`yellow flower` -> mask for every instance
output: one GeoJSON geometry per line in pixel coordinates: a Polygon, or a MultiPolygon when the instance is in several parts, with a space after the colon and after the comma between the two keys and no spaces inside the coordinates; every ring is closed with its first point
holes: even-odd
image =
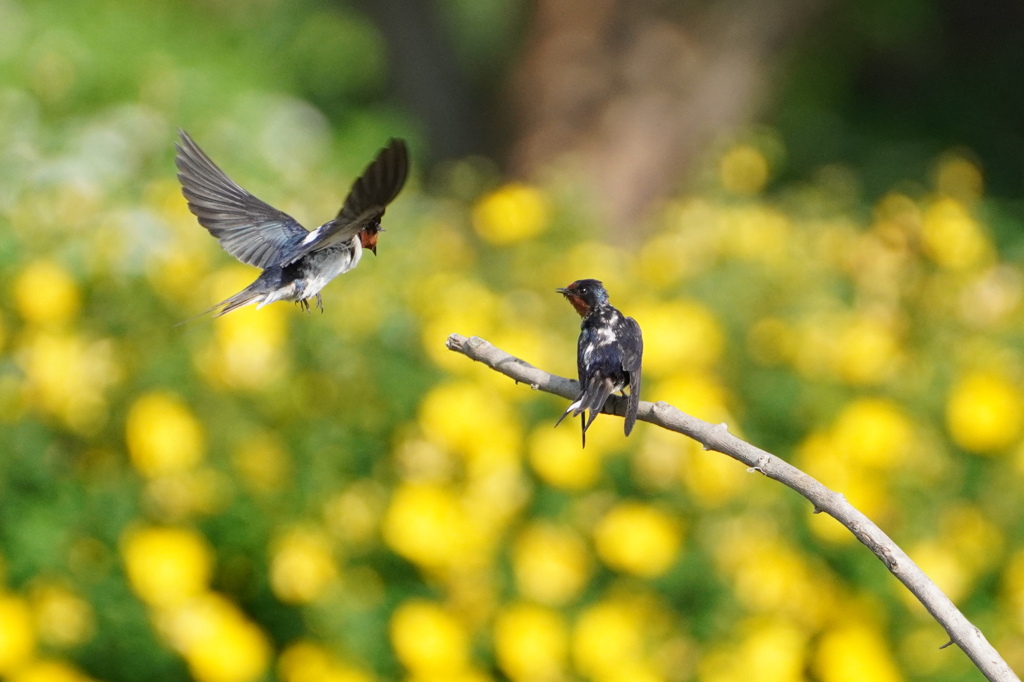
{"type": "MultiPolygon", "coordinates": [[[[831,431],[826,433],[811,433],[798,447],[798,461],[801,468],[830,488],[840,492],[858,509],[873,519],[880,520],[891,510],[891,497],[884,477],[880,477],[868,462],[860,460],[860,454],[850,451],[831,431]]],[[[827,514],[813,514],[810,519],[810,527],[821,538],[838,543],[850,543],[855,537],[844,527],[827,514]]]]}
{"type": "Polygon", "coordinates": [[[419,599],[411,599],[401,604],[392,615],[390,626],[390,637],[397,659],[415,676],[433,677],[440,679],[463,673],[469,668],[469,636],[464,625],[439,604],[419,599]]]}
{"type": "Polygon", "coordinates": [[[176,395],[166,392],[158,391],[145,394],[132,405],[128,415],[126,429],[126,441],[132,463],[139,472],[148,477],[162,476],[186,470],[195,465],[203,456],[204,445],[202,429],[198,421],[185,404],[176,395]]]}
{"type": "Polygon", "coordinates": [[[213,553],[205,538],[196,531],[183,528],[162,528],[151,527],[131,530],[123,538],[122,549],[128,580],[136,594],[149,605],[161,607],[177,605],[201,593],[206,590],[212,573],[213,553]]]}
{"type": "Polygon", "coordinates": [[[967,504],[960,504],[949,507],[942,516],[940,533],[943,539],[962,560],[969,570],[976,573],[1003,562],[1002,552],[1005,542],[1003,535],[999,527],[985,516],[978,507],[967,504]]]}
{"type": "Polygon", "coordinates": [[[34,587],[29,595],[34,618],[40,639],[49,644],[60,647],[70,647],[83,643],[92,637],[95,626],[93,610],[89,603],[67,588],[57,584],[42,584],[34,587]]]}
{"type": "Polygon", "coordinates": [[[808,642],[808,637],[804,632],[790,623],[782,621],[766,621],[754,624],[743,638],[737,659],[745,669],[748,676],[739,678],[748,682],[802,682],[805,678],[805,659],[808,642]]]}
{"type": "Polygon", "coordinates": [[[473,226],[477,233],[485,240],[493,244],[501,246],[512,244],[535,237],[547,229],[550,211],[546,197],[536,188],[518,183],[510,183],[482,198],[473,209],[473,226]]]}
{"type": "Polygon", "coordinates": [[[632,502],[622,502],[613,507],[599,522],[594,530],[595,547],[598,555],[604,563],[612,568],[643,577],[655,577],[667,571],[677,559],[682,541],[680,523],[665,513],[649,505],[632,502]]]}
{"type": "Polygon", "coordinates": [[[1014,444],[1021,434],[1022,397],[1018,388],[1003,377],[995,374],[976,371],[960,377],[951,390],[946,403],[946,422],[951,436],[956,444],[965,450],[979,454],[991,454],[1002,451],[1014,444]]]}
{"type": "Polygon", "coordinates": [[[844,623],[825,632],[819,643],[813,664],[817,678],[824,682],[862,682],[867,679],[876,682],[900,682],[903,678],[883,637],[876,628],[857,623],[844,623]]]}
{"type": "Polygon", "coordinates": [[[76,283],[66,269],[51,261],[43,260],[34,262],[19,273],[14,283],[14,302],[21,316],[28,322],[37,324],[66,323],[76,316],[80,307],[80,297],[76,283]]]}
{"type": "Polygon", "coordinates": [[[8,675],[27,662],[33,655],[36,645],[36,634],[33,627],[31,610],[23,598],[9,594],[0,596],[0,675],[8,675]]]}
{"type": "Polygon", "coordinates": [[[460,501],[449,489],[439,486],[420,484],[403,484],[394,493],[384,519],[382,531],[386,543],[399,554],[416,563],[428,567],[442,567],[461,561],[471,561],[475,558],[470,552],[474,545],[479,545],[479,538],[474,537],[476,530],[467,518],[460,501]]]}
{"type": "Polygon", "coordinates": [[[572,634],[572,651],[575,668],[585,676],[601,679],[605,678],[609,672],[637,665],[643,658],[644,652],[643,635],[645,628],[642,617],[631,605],[614,601],[603,601],[589,606],[579,616],[572,634]]]}
{"type": "Polygon", "coordinates": [[[767,160],[760,150],[750,145],[740,144],[729,149],[722,157],[719,163],[719,177],[724,188],[733,193],[743,195],[753,195],[761,191],[767,182],[769,175],[769,168],[767,160]]]}
{"type": "Polygon", "coordinates": [[[532,523],[524,528],[515,540],[512,551],[512,564],[518,590],[526,597],[548,605],[561,605],[567,603],[579,594],[589,579],[591,571],[591,560],[583,540],[569,529],[545,523],[532,523]]]}
{"type": "Polygon", "coordinates": [[[290,645],[282,653],[278,661],[279,676],[283,682],[372,682],[373,677],[367,673],[343,663],[322,646],[308,641],[299,641],[290,645]]]}
{"type": "MultiPolygon", "coordinates": [[[[529,439],[528,450],[530,464],[541,480],[552,486],[568,490],[582,490],[592,487],[602,472],[600,456],[593,447],[586,449],[582,448],[577,418],[568,418],[571,424],[554,428],[549,424],[543,424],[535,428],[529,439]]],[[[596,421],[592,429],[598,425],[596,421]]]]}
{"type": "Polygon", "coordinates": [[[879,469],[888,469],[906,459],[908,450],[913,444],[913,427],[903,410],[892,401],[880,398],[862,398],[853,401],[844,407],[836,419],[832,429],[834,443],[855,462],[879,469]]]}
{"type": "Polygon", "coordinates": [[[287,333],[285,321],[286,306],[270,306],[264,309],[246,308],[219,318],[215,322],[217,345],[217,358],[220,364],[220,377],[227,385],[238,388],[259,389],[279,378],[287,361],[283,349],[287,333]]]}
{"type": "Polygon", "coordinates": [[[645,375],[663,377],[683,368],[694,370],[710,368],[720,360],[724,349],[724,334],[720,325],[712,312],[700,303],[693,301],[675,301],[670,303],[636,306],[630,311],[642,327],[644,338],[643,370],[645,375]]]}
{"type": "Polygon", "coordinates": [[[924,211],[921,239],[924,251],[933,261],[950,270],[961,270],[985,264],[992,259],[994,249],[982,227],[959,201],[946,197],[937,200],[924,211]]]}
{"type": "Polygon", "coordinates": [[[309,603],[321,596],[337,581],[338,573],[329,538],[321,531],[308,528],[297,528],[291,530],[276,542],[272,552],[270,571],[271,587],[278,598],[287,603],[309,603]]]}
{"type": "Polygon", "coordinates": [[[427,277],[411,288],[411,306],[423,318],[421,338],[423,346],[431,360],[446,370],[467,374],[474,368],[467,368],[465,359],[445,348],[445,339],[453,333],[490,338],[496,328],[500,313],[500,299],[483,284],[473,279],[452,272],[437,272],[427,277]]]}
{"type": "Polygon", "coordinates": [[[495,653],[499,666],[513,680],[541,681],[563,679],[567,657],[568,635],[566,626],[559,612],[544,607],[522,603],[516,603],[503,608],[496,618],[494,628],[494,639],[495,653]]]}
{"type": "Polygon", "coordinates": [[[776,616],[787,615],[815,625],[835,609],[834,592],[827,578],[797,550],[787,545],[772,526],[752,516],[738,518],[733,526],[723,528],[714,548],[715,559],[722,573],[732,581],[737,602],[747,610],[776,616]]]}
{"type": "Polygon", "coordinates": [[[28,399],[39,409],[57,416],[69,427],[79,433],[91,434],[105,422],[107,415],[106,389],[117,380],[119,372],[114,357],[117,351],[110,340],[89,341],[71,333],[43,331],[30,334],[18,359],[25,370],[28,399]]]}
{"type": "Polygon", "coordinates": [[[713,423],[727,422],[732,418],[727,409],[728,393],[717,377],[708,372],[692,372],[683,370],[674,374],[644,390],[643,398],[652,401],[664,401],[679,409],[700,419],[713,423]]]}
{"type": "MultiPolygon", "coordinates": [[[[908,554],[928,576],[951,600],[959,601],[967,597],[974,577],[963,559],[954,547],[935,541],[923,541],[908,549],[908,554]]],[[[903,597],[913,608],[918,608],[919,603],[914,597],[903,597]]]]}
{"type": "Polygon", "coordinates": [[[419,421],[425,433],[432,441],[466,457],[467,473],[471,476],[490,473],[497,467],[502,467],[518,460],[521,434],[518,416],[509,408],[507,401],[495,392],[468,381],[457,381],[438,385],[431,389],[421,402],[419,421]]]}
{"type": "Polygon", "coordinates": [[[721,216],[723,233],[722,250],[725,255],[741,260],[786,268],[792,267],[792,245],[796,240],[793,234],[793,227],[788,217],[780,211],[763,205],[733,207],[723,211],[721,216]]]}
{"type": "Polygon", "coordinates": [[[9,682],[91,682],[92,679],[67,663],[53,660],[38,660],[30,663],[5,679],[9,682]]]}
{"type": "Polygon", "coordinates": [[[698,442],[687,439],[682,446],[674,433],[658,431],[652,438],[647,447],[673,448],[677,452],[683,453],[677,473],[692,497],[705,507],[712,508],[718,507],[734,498],[749,486],[752,478],[746,467],[732,459],[715,452],[705,451],[698,442]]]}
{"type": "Polygon", "coordinates": [[[181,652],[197,682],[253,682],[262,679],[270,663],[271,649],[267,636],[232,603],[218,594],[207,592],[183,604],[161,611],[158,618],[158,626],[176,649],[181,652]]]}
{"type": "Polygon", "coordinates": [[[754,619],[744,625],[741,635],[735,644],[721,646],[701,658],[698,677],[703,682],[801,682],[806,679],[804,671],[808,645],[808,637],[806,633],[791,623],[783,620],[754,619]]]}
{"type": "Polygon", "coordinates": [[[692,274],[694,257],[692,241],[685,236],[675,233],[657,233],[652,235],[642,243],[639,254],[632,262],[633,271],[639,280],[651,286],[662,289],[670,287],[692,274]]]}
{"type": "Polygon", "coordinates": [[[840,378],[848,383],[856,385],[872,385],[880,383],[891,377],[896,368],[899,352],[898,342],[890,324],[868,316],[858,316],[840,330],[835,349],[835,368],[840,378]]]}

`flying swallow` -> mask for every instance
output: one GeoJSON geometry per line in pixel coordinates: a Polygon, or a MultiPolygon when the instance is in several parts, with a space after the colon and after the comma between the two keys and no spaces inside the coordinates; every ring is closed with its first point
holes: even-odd
{"type": "Polygon", "coordinates": [[[602,410],[609,395],[629,389],[625,414],[624,432],[626,436],[630,434],[636,420],[640,395],[643,343],[640,327],[634,319],[625,316],[609,303],[609,296],[602,283],[593,279],[582,279],[556,291],[564,295],[583,319],[577,349],[578,374],[581,390],[579,395],[558,420],[556,426],[569,414],[581,416],[583,447],[587,429],[602,410]],[[589,409],[589,420],[586,413],[589,409]]]}
{"type": "Polygon", "coordinates": [[[381,219],[387,206],[402,189],[408,174],[408,151],[404,141],[392,138],[353,184],[337,216],[311,232],[302,227],[294,218],[260,200],[235,183],[208,157],[185,131],[180,130],[180,143],[175,145],[179,181],[190,210],[226,251],[240,261],[264,269],[258,278],[245,289],[212,307],[207,313],[218,309],[216,317],[253,303],[259,308],[276,301],[296,301],[309,310],[309,298],[316,296],[316,305],[322,310],[321,289],[335,277],[354,268],[360,262],[364,248],[375,254],[381,219]]]}

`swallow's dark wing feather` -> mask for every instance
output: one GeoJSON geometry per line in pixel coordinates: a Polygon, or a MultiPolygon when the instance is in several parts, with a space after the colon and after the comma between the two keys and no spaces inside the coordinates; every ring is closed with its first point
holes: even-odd
{"type": "Polygon", "coordinates": [[[642,334],[639,325],[633,318],[626,317],[623,332],[622,364],[629,377],[629,394],[625,414],[625,422],[624,427],[625,435],[629,435],[636,421],[640,397],[641,381],[641,370],[643,346],[642,334]]]}
{"type": "Polygon", "coordinates": [[[602,410],[608,397],[613,392],[615,381],[612,374],[617,372],[620,350],[613,345],[609,344],[588,320],[583,323],[577,351],[581,394],[573,414],[584,414],[589,411],[589,417],[583,424],[584,433],[602,410]]]}
{"type": "Polygon", "coordinates": [[[309,233],[289,215],[272,207],[249,193],[234,182],[209,158],[186,132],[179,130],[180,138],[175,161],[182,190],[191,211],[202,225],[216,238],[227,252],[242,262],[263,268],[278,264],[285,255],[295,249],[309,233]]]}
{"type": "Polygon", "coordinates": [[[403,140],[393,138],[378,154],[375,160],[367,166],[363,173],[354,183],[335,220],[343,224],[365,222],[367,214],[376,216],[383,215],[385,207],[397,196],[407,179],[409,163],[407,146],[403,140]]]}
{"type": "Polygon", "coordinates": [[[386,207],[398,194],[407,179],[409,163],[407,146],[403,140],[392,138],[389,143],[366,168],[360,177],[355,180],[337,216],[320,227],[306,240],[296,246],[286,259],[286,264],[294,261],[306,254],[349,239],[371,223],[378,222],[385,212],[386,207]]]}

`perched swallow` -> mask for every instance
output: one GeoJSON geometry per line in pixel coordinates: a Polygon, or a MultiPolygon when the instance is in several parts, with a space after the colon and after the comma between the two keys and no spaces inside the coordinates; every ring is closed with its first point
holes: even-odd
{"type": "Polygon", "coordinates": [[[175,161],[183,194],[191,211],[227,252],[240,261],[264,269],[249,287],[210,308],[219,316],[253,303],[259,308],[279,300],[296,301],[309,310],[309,298],[315,296],[317,306],[322,310],[321,290],[331,279],[356,267],[364,248],[375,254],[381,219],[387,206],[402,189],[408,174],[408,152],[404,140],[392,139],[354,182],[337,216],[310,233],[289,215],[270,206],[240,187],[215,165],[185,131],[181,130],[175,161]]]}
{"type": "Polygon", "coordinates": [[[643,343],[640,327],[634,319],[625,316],[609,303],[609,296],[602,283],[593,279],[582,279],[556,291],[565,296],[582,318],[577,354],[578,373],[581,393],[558,420],[556,426],[569,414],[581,416],[583,447],[587,429],[602,410],[609,395],[629,388],[624,427],[625,436],[630,434],[636,420],[640,395],[643,343]],[[590,411],[589,420],[585,414],[590,411]]]}

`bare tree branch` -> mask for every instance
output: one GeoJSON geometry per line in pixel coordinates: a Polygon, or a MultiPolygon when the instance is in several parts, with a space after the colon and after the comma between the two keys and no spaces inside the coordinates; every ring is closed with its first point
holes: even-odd
{"type": "MultiPolygon", "coordinates": [[[[695,418],[664,402],[653,403],[640,401],[638,419],[687,436],[701,443],[705,450],[714,450],[732,458],[798,492],[813,504],[815,513],[824,512],[838,520],[878,557],[885,565],[917,598],[946,631],[951,641],[960,647],[988,679],[994,682],[1020,681],[1017,676],[982,634],[920,568],[874,523],[849,503],[842,494],[832,491],[810,476],[779,458],[732,435],[724,424],[714,425],[695,418]]],[[[571,399],[577,396],[579,389],[577,381],[549,374],[495,347],[484,339],[451,334],[447,341],[447,348],[486,365],[520,383],[529,384],[532,388],[571,399]]],[[[613,395],[605,406],[604,413],[623,416],[626,400],[613,395]]]]}

